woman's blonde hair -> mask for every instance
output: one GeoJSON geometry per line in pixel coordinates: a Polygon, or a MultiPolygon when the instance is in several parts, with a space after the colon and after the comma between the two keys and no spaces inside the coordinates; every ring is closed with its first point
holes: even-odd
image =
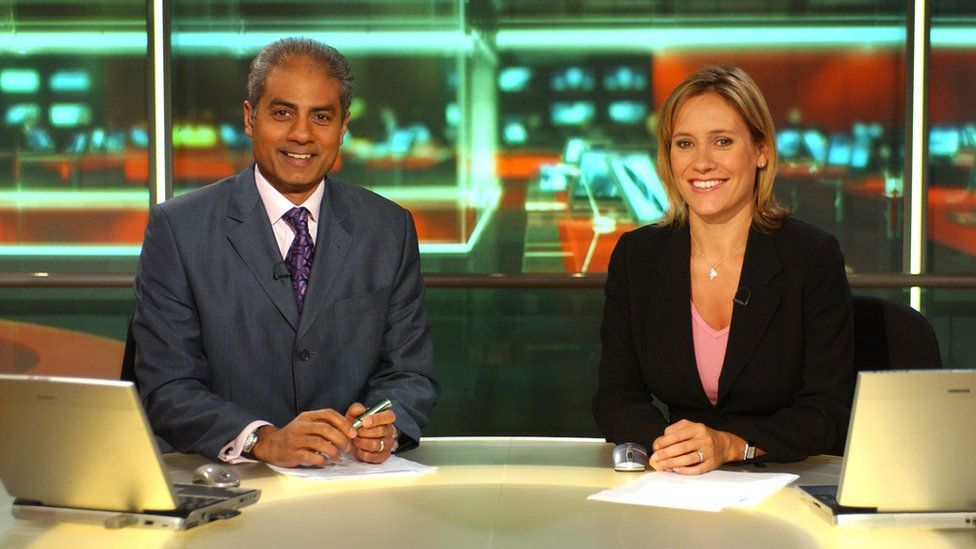
{"type": "Polygon", "coordinates": [[[790,215],[790,211],[779,204],[774,195],[773,188],[778,162],[775,128],[768,106],[762,93],[750,76],[738,66],[724,65],[706,66],[690,76],[673,90],[660,109],[656,131],[658,144],[657,170],[667,194],[670,206],[658,225],[679,227],[688,221],[688,207],[678,190],[670,158],[670,152],[676,115],[681,107],[690,99],[709,93],[713,93],[725,100],[740,116],[748,128],[755,145],[765,145],[767,157],[765,166],[757,169],[754,193],[753,223],[758,229],[769,230],[779,228],[784,220],[790,215]]]}

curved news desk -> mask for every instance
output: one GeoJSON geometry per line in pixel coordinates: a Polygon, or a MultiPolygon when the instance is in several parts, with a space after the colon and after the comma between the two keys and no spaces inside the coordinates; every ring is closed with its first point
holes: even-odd
{"type": "MultiPolygon", "coordinates": [[[[536,548],[675,547],[722,549],[730,547],[870,547],[899,548],[976,547],[976,530],[841,530],[818,517],[801,501],[796,489],[789,486],[753,509],[707,513],[587,501],[588,494],[635,479],[634,474],[614,473],[609,466],[610,445],[594,439],[485,438],[425,438],[420,448],[402,455],[407,459],[440,467],[437,472],[417,477],[319,481],[278,476],[262,463],[235,466],[245,486],[262,489],[262,499],[237,517],[180,532],[131,528],[112,531],[90,524],[46,524],[12,519],[7,498],[0,502],[0,547],[225,547],[239,549],[249,547],[327,547],[381,549],[402,547],[451,548],[528,547],[536,548]]],[[[761,470],[800,474],[799,484],[835,484],[841,467],[838,458],[815,457],[801,463],[768,466],[761,470]]],[[[187,482],[193,469],[205,460],[197,455],[166,455],[175,482],[187,482]]]]}

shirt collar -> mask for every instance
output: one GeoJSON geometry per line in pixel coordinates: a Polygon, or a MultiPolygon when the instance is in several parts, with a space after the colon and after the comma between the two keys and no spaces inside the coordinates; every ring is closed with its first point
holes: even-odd
{"type": "MultiPolygon", "coordinates": [[[[256,186],[267,214],[272,225],[278,222],[284,214],[296,206],[282,194],[275,189],[263,175],[256,164],[254,166],[256,186]]],[[[318,223],[322,199],[324,195],[324,185],[321,181],[313,193],[299,206],[304,207],[308,210],[310,220],[318,223]]]]}

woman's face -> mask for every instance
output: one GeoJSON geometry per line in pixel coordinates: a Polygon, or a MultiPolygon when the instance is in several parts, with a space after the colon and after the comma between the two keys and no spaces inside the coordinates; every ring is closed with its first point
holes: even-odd
{"type": "Polygon", "coordinates": [[[687,100],[677,111],[670,151],[670,157],[675,185],[688,206],[690,219],[712,223],[726,223],[736,218],[745,217],[751,219],[757,167],[764,166],[767,161],[766,146],[754,142],[744,121],[732,106],[715,93],[707,93],[687,100]]]}

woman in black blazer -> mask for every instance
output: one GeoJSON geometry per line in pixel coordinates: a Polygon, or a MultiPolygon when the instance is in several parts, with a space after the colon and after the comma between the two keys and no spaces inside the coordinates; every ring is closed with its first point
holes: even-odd
{"type": "Polygon", "coordinates": [[[624,234],[613,251],[606,284],[599,388],[592,407],[597,422],[609,442],[638,442],[653,450],[649,464],[656,469],[689,474],[705,473],[723,464],[757,458],[773,461],[794,461],[832,450],[846,434],[855,377],[852,309],[843,258],[834,237],[794,218],[775,201],[772,190],[777,164],[775,130],[764,97],[752,79],[740,68],[712,65],[690,76],[671,93],[659,111],[657,168],[671,205],[662,222],[624,234]]]}

